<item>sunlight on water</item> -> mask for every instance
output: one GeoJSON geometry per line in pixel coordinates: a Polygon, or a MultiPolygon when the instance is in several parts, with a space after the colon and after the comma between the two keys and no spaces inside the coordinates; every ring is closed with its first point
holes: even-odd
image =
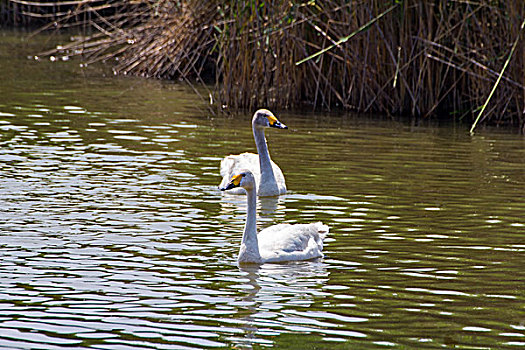
{"type": "Polygon", "coordinates": [[[246,198],[219,192],[219,162],[225,155],[254,150],[249,112],[234,118],[210,115],[205,103],[188,88],[149,80],[111,77],[103,80],[98,72],[80,74],[73,62],[55,64],[8,58],[1,53],[0,62],[8,79],[0,88],[0,349],[153,349],[248,348],[337,349],[360,348],[517,348],[525,346],[523,214],[525,210],[523,197],[525,141],[518,135],[487,131],[470,138],[465,127],[418,125],[366,117],[279,113],[290,130],[269,130],[267,136],[272,157],[286,175],[289,192],[281,197],[258,200],[259,229],[281,222],[296,223],[322,221],[330,226],[323,260],[239,267],[236,261],[245,218],[246,198]]]}

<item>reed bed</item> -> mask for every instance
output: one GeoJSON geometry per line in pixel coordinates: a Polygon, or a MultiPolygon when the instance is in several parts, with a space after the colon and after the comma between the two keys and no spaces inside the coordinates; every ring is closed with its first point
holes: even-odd
{"type": "Polygon", "coordinates": [[[71,4],[65,6],[61,4],[66,2],[27,1],[23,0],[0,0],[0,27],[17,27],[30,28],[44,25],[50,22],[49,21],[59,17],[67,10],[71,10],[71,4]]]}
{"type": "MultiPolygon", "coordinates": [[[[274,108],[292,108],[303,107],[329,109],[339,108],[367,112],[410,115],[423,117],[468,118],[473,120],[477,113],[481,122],[525,126],[525,53],[524,40],[525,2],[521,0],[390,1],[368,0],[281,1],[269,2],[254,0],[227,1],[167,0],[109,0],[74,0],[72,9],[53,18],[53,27],[83,27],[83,34],[75,41],[47,53],[66,55],[82,54],[87,63],[103,60],[113,60],[115,72],[215,84],[212,94],[214,103],[221,107],[248,108],[267,106],[274,108]]],[[[32,7],[44,2],[33,0],[32,7]]]]}

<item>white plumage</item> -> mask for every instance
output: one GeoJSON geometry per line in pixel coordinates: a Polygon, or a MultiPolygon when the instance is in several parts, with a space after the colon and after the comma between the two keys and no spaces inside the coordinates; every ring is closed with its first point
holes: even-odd
{"type": "Polygon", "coordinates": [[[323,241],[329,230],[328,226],[319,222],[307,224],[280,224],[269,227],[258,233],[259,248],[262,260],[267,262],[291,261],[296,260],[305,260],[319,257],[323,257],[322,248],[323,250],[323,241]]]}
{"type": "Polygon", "coordinates": [[[254,263],[277,262],[314,259],[313,258],[323,257],[323,241],[329,231],[329,227],[319,222],[308,224],[280,224],[269,227],[257,234],[256,221],[256,183],[253,174],[248,170],[243,170],[232,177],[231,181],[224,187],[220,190],[228,190],[241,187],[245,189],[247,194],[247,216],[238,259],[238,263],[254,263]]]}
{"type": "MultiPolygon", "coordinates": [[[[284,175],[281,170],[274,162],[270,160],[273,173],[278,190],[277,194],[272,185],[271,180],[261,181],[261,176],[259,160],[259,155],[257,154],[247,152],[237,155],[231,155],[227,156],[221,160],[220,174],[223,178],[219,187],[225,187],[235,173],[239,172],[242,169],[250,169],[250,170],[254,176],[256,184],[258,184],[258,191],[264,194],[271,195],[280,195],[286,193],[286,187],[284,175]]],[[[228,192],[230,193],[235,194],[245,194],[246,192],[243,188],[237,187],[228,192]]]]}
{"type": "MultiPolygon", "coordinates": [[[[219,186],[221,188],[225,187],[233,176],[243,169],[247,169],[251,171],[254,176],[257,187],[257,194],[260,196],[277,196],[286,193],[286,186],[284,176],[280,168],[271,160],[268,149],[264,133],[265,128],[272,127],[286,130],[287,126],[278,121],[276,117],[269,111],[265,109],[260,109],[254,113],[252,120],[252,129],[257,149],[258,154],[248,153],[244,153],[237,155],[230,155],[225,157],[221,162],[220,169],[220,173],[222,180],[219,186]]],[[[242,188],[238,187],[231,191],[232,194],[243,194],[247,192],[242,188]]]]}

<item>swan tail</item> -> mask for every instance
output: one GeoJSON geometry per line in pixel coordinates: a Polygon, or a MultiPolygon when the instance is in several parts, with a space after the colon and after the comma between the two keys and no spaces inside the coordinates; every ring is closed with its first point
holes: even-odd
{"type": "Polygon", "coordinates": [[[313,224],[316,229],[318,234],[321,241],[321,242],[325,239],[329,232],[329,226],[324,224],[321,222],[317,222],[313,224]]]}
{"type": "Polygon", "coordinates": [[[230,177],[231,177],[232,173],[233,168],[234,170],[235,164],[235,156],[231,155],[229,155],[222,159],[220,165],[220,174],[223,178],[230,177]]]}
{"type": "Polygon", "coordinates": [[[220,175],[222,178],[221,185],[226,185],[231,179],[231,177],[241,170],[246,169],[250,170],[257,179],[259,172],[258,156],[252,153],[245,152],[237,155],[229,155],[223,158],[220,163],[220,175]]]}

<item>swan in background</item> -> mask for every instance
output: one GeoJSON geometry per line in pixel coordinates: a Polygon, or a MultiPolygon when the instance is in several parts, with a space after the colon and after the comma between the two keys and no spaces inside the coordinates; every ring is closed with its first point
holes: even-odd
{"type": "MultiPolygon", "coordinates": [[[[258,154],[248,153],[244,153],[237,155],[228,155],[221,161],[220,172],[222,179],[219,189],[226,187],[232,177],[242,169],[249,169],[254,175],[257,186],[257,194],[260,196],[277,196],[286,193],[286,186],[284,176],[281,170],[270,158],[264,132],[265,128],[272,127],[280,129],[287,129],[287,126],[280,122],[269,110],[263,109],[259,109],[254,114],[252,120],[252,129],[257,149],[258,154]]],[[[240,187],[229,192],[233,194],[245,194],[244,189],[240,187]]]]}
{"type": "Polygon", "coordinates": [[[232,177],[230,182],[226,186],[221,188],[222,191],[240,187],[245,189],[247,194],[247,216],[238,258],[238,263],[259,263],[304,260],[322,257],[323,241],[329,230],[329,227],[319,222],[307,224],[280,224],[271,226],[263,230],[257,235],[256,218],[256,183],[253,174],[248,170],[243,170],[232,177]]]}

